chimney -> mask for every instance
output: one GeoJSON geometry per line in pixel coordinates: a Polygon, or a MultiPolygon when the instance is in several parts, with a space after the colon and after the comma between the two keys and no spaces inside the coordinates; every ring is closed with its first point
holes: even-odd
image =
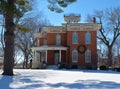
{"type": "Polygon", "coordinates": [[[97,18],[93,17],[93,23],[96,23],[96,19],[97,18]]]}

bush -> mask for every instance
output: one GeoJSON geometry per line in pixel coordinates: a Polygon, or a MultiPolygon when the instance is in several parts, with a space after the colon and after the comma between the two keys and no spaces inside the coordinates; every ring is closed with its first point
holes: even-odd
{"type": "Polygon", "coordinates": [[[92,66],[86,66],[86,69],[91,70],[92,70],[92,66]]]}
{"type": "Polygon", "coordinates": [[[71,68],[74,69],[78,69],[78,66],[76,65],[72,65],[71,68]]]}
{"type": "Polygon", "coordinates": [[[59,69],[66,68],[66,63],[58,63],[58,67],[59,69]]]}
{"type": "Polygon", "coordinates": [[[100,70],[107,70],[106,66],[100,66],[100,70]]]}
{"type": "Polygon", "coordinates": [[[120,68],[114,68],[115,71],[120,72],[120,68]]]}

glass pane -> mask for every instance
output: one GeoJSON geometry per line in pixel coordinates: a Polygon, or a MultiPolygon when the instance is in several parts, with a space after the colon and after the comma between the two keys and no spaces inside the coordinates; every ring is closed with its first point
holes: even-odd
{"type": "Polygon", "coordinates": [[[78,35],[75,31],[72,36],[72,42],[74,43],[78,43],[78,35]]]}
{"type": "Polygon", "coordinates": [[[90,43],[91,41],[91,37],[90,33],[86,33],[86,43],[90,43]]]}

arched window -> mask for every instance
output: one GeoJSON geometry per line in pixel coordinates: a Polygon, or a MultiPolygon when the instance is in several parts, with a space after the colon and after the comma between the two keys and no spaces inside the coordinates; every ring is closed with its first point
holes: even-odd
{"type": "Polygon", "coordinates": [[[43,45],[47,45],[47,40],[45,39],[44,38],[43,45]]]}
{"type": "Polygon", "coordinates": [[[75,31],[72,36],[72,42],[73,44],[77,44],[78,42],[78,35],[75,31]]]}
{"type": "Polygon", "coordinates": [[[85,53],[85,62],[87,63],[91,62],[91,52],[88,48],[87,51],[85,53]]]}
{"type": "Polygon", "coordinates": [[[72,62],[78,62],[78,52],[75,48],[72,52],[72,62]]]}
{"type": "Polygon", "coordinates": [[[58,35],[56,35],[56,45],[60,45],[61,43],[61,37],[58,33],[58,35]]]}
{"type": "Polygon", "coordinates": [[[88,31],[85,36],[85,40],[87,44],[91,43],[91,35],[88,31]]]}

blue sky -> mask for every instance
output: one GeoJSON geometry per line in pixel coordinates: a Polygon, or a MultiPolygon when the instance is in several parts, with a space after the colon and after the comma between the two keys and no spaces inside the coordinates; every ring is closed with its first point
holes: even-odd
{"type": "Polygon", "coordinates": [[[81,14],[81,22],[85,22],[86,18],[86,17],[88,14],[92,14],[95,10],[105,10],[107,8],[116,7],[120,6],[120,0],[77,0],[77,2],[71,4],[66,8],[62,9],[65,11],[62,13],[58,13],[52,12],[48,10],[47,5],[48,5],[47,0],[35,0],[35,5],[36,3],[35,9],[37,12],[41,11],[43,12],[45,17],[49,20],[50,20],[51,24],[54,25],[61,25],[61,23],[64,23],[63,15],[66,14],[74,13],[75,14],[81,14]]]}

